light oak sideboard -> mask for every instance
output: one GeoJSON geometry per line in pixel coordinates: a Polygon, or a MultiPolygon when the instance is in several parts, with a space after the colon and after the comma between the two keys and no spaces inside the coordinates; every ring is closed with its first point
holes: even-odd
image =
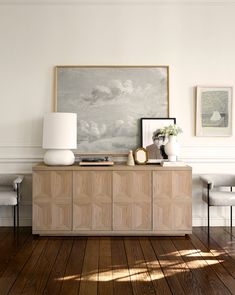
{"type": "Polygon", "coordinates": [[[138,165],[134,166],[116,165],[109,167],[81,167],[77,165],[69,166],[47,166],[43,164],[39,164],[33,168],[33,234],[46,235],[184,235],[192,232],[192,167],[163,167],[156,165],[138,165]]]}

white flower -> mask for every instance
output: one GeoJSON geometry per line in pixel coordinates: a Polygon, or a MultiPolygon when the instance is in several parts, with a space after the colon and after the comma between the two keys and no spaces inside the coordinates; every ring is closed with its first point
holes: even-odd
{"type": "Polygon", "coordinates": [[[170,135],[176,136],[180,133],[182,133],[182,129],[175,124],[173,125],[166,126],[161,129],[161,134],[162,134],[166,136],[172,136],[170,135]]]}

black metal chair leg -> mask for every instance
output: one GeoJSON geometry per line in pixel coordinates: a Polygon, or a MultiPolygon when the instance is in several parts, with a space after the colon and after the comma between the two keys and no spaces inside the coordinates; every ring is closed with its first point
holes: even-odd
{"type": "Polygon", "coordinates": [[[230,206],[230,229],[232,233],[232,206],[230,206]]]}
{"type": "Polygon", "coordinates": [[[210,210],[209,212],[210,207],[208,203],[208,226],[207,224],[208,228],[208,238],[209,240],[210,228],[210,210]]]}
{"type": "Polygon", "coordinates": [[[16,217],[15,206],[13,206],[13,219],[14,227],[14,231],[15,233],[16,221],[16,217]]]}
{"type": "Polygon", "coordinates": [[[17,230],[19,230],[19,204],[17,204],[17,230]]]}
{"type": "Polygon", "coordinates": [[[210,186],[209,188],[209,183],[207,186],[207,195],[208,209],[207,215],[208,217],[208,243],[209,241],[210,227],[210,210],[209,212],[210,206],[209,192],[210,186]]]}

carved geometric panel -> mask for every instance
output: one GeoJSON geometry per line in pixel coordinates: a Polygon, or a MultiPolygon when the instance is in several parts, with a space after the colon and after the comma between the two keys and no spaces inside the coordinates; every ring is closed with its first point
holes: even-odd
{"type": "Polygon", "coordinates": [[[115,171],[113,174],[113,200],[114,204],[113,211],[113,226],[115,230],[151,230],[151,171],[115,171]]]}
{"type": "Polygon", "coordinates": [[[173,214],[174,218],[173,229],[178,230],[191,230],[192,224],[192,206],[190,201],[186,201],[180,202],[181,201],[177,202],[174,202],[173,209],[173,214]]]}
{"type": "Polygon", "coordinates": [[[57,230],[71,230],[71,215],[72,217],[71,210],[71,203],[66,201],[62,202],[54,201],[52,205],[52,217],[53,215],[52,222],[52,229],[57,230]]]}
{"type": "Polygon", "coordinates": [[[173,218],[172,213],[173,213],[171,200],[167,199],[165,201],[161,200],[154,203],[153,206],[153,229],[156,230],[165,231],[172,230],[173,226],[173,218]]]}
{"type": "Polygon", "coordinates": [[[132,204],[130,203],[115,202],[114,204],[113,215],[113,229],[116,230],[132,230],[133,225],[132,210],[132,204]]]}
{"type": "Polygon", "coordinates": [[[151,203],[149,202],[135,202],[133,205],[133,213],[132,220],[133,224],[132,229],[139,230],[151,230],[151,203]]]}
{"type": "Polygon", "coordinates": [[[81,204],[77,201],[74,201],[73,208],[73,230],[92,230],[92,204],[90,203],[84,204],[86,203],[81,204]]]}
{"type": "Polygon", "coordinates": [[[68,171],[55,171],[51,172],[52,176],[51,177],[51,185],[52,197],[56,199],[71,199],[72,195],[72,172],[68,171]]]}
{"type": "Polygon", "coordinates": [[[52,191],[51,190],[51,178],[52,172],[48,171],[42,171],[44,172],[39,171],[41,172],[34,172],[33,175],[33,195],[34,199],[39,198],[41,199],[44,198],[46,199],[51,198],[52,191]]]}
{"type": "Polygon", "coordinates": [[[191,230],[192,221],[191,194],[191,171],[174,171],[163,171],[153,172],[153,226],[154,230],[158,231],[185,230],[191,230]]]}
{"type": "Polygon", "coordinates": [[[96,202],[93,204],[92,211],[92,229],[95,230],[110,230],[112,229],[112,225],[111,218],[112,218],[111,213],[111,204],[110,202],[106,203],[96,202]]]}
{"type": "Polygon", "coordinates": [[[52,225],[52,216],[51,211],[52,213],[52,207],[51,202],[42,202],[38,201],[33,204],[33,228],[35,229],[42,230],[51,229],[52,225]]]}
{"type": "Polygon", "coordinates": [[[74,191],[73,200],[74,204],[73,221],[73,230],[111,230],[112,228],[111,216],[112,200],[112,172],[108,171],[77,171],[73,173],[74,191]]]}
{"type": "Polygon", "coordinates": [[[188,171],[173,171],[172,174],[172,186],[173,198],[184,199],[190,199],[191,201],[192,184],[192,180],[191,173],[188,171]]]}
{"type": "Polygon", "coordinates": [[[72,218],[71,214],[72,206],[72,172],[68,171],[39,171],[33,173],[33,229],[48,230],[71,230],[72,224],[72,218]]]}
{"type": "Polygon", "coordinates": [[[123,202],[144,201],[151,201],[151,171],[115,171],[113,174],[113,188],[114,198],[115,202],[123,202]]]}
{"type": "Polygon", "coordinates": [[[154,202],[156,198],[157,199],[161,199],[171,198],[172,196],[172,172],[170,171],[159,171],[155,172],[154,170],[153,175],[153,192],[154,202]]]}

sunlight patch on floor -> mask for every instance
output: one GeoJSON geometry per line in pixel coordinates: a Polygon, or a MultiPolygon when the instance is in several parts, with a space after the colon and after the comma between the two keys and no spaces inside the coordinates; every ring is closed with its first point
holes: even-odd
{"type": "Polygon", "coordinates": [[[135,281],[145,281],[158,280],[168,276],[172,276],[183,271],[188,273],[192,269],[201,269],[207,266],[204,264],[210,265],[217,264],[221,262],[217,259],[210,256],[206,260],[205,257],[206,253],[199,250],[184,250],[180,251],[181,255],[187,257],[187,262],[183,261],[178,262],[175,258],[179,252],[175,253],[176,254],[170,253],[167,255],[170,259],[161,259],[161,265],[164,265],[164,275],[158,261],[149,261],[145,263],[137,263],[136,266],[128,268],[117,268],[104,270],[99,272],[95,271],[85,274],[74,275],[66,276],[61,278],[57,278],[54,280],[61,281],[77,280],[94,282],[97,281],[103,282],[114,281],[123,282],[130,281],[133,277],[135,281]],[[192,260],[188,259],[192,256],[192,260]]]}

